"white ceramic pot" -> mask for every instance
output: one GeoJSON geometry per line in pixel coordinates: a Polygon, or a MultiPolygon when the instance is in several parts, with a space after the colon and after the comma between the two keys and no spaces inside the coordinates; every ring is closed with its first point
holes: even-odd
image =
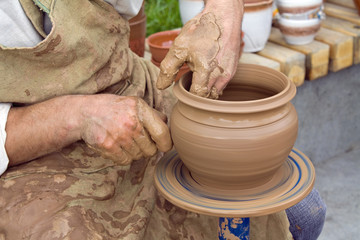
{"type": "Polygon", "coordinates": [[[278,20],[279,27],[287,43],[294,45],[300,45],[307,44],[313,41],[316,34],[320,28],[320,24],[321,20],[317,18],[301,20],[293,19],[289,19],[281,17],[278,20]]]}
{"type": "Polygon", "coordinates": [[[308,12],[314,10],[319,9],[322,4],[323,0],[276,0],[276,4],[278,8],[280,14],[299,14],[308,12]]]}
{"type": "Polygon", "coordinates": [[[184,24],[188,21],[194,17],[203,10],[204,6],[204,1],[202,0],[179,0],[179,6],[181,19],[183,24],[184,24]]]}
{"type": "Polygon", "coordinates": [[[243,18],[242,26],[242,30],[244,33],[244,52],[255,52],[259,51],[263,49],[270,35],[272,23],[272,6],[273,0],[263,1],[251,1],[245,2],[245,12],[243,18]]]}

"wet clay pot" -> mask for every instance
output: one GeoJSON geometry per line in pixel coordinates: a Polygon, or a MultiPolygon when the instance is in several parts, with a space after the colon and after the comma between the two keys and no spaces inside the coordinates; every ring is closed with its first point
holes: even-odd
{"type": "Polygon", "coordinates": [[[130,30],[130,34],[129,45],[130,49],[140,57],[144,57],[145,49],[146,28],[146,17],[144,9],[144,2],[138,14],[134,17],[129,20],[130,30]]]}
{"type": "Polygon", "coordinates": [[[284,163],[294,144],[297,136],[298,122],[296,110],[290,101],[296,94],[296,87],[285,75],[277,71],[263,66],[247,64],[240,64],[234,77],[226,88],[219,101],[200,97],[189,92],[191,81],[191,72],[186,73],[174,86],[174,93],[178,99],[171,116],[171,132],[175,147],[182,161],[190,171],[193,178],[200,184],[222,189],[245,189],[252,188],[262,185],[270,180],[284,163]]]}

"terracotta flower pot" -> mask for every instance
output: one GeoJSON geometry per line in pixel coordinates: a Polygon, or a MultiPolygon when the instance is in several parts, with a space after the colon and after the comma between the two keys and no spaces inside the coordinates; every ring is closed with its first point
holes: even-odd
{"type": "Polygon", "coordinates": [[[234,77],[224,91],[221,99],[215,100],[204,98],[191,94],[188,90],[191,83],[191,73],[186,73],[174,87],[174,93],[178,99],[171,116],[171,132],[175,147],[182,161],[190,171],[193,177],[198,183],[223,189],[244,189],[259,186],[270,180],[285,161],[292,148],[297,136],[298,122],[296,111],[290,100],[296,95],[296,87],[285,75],[272,69],[257,65],[245,64],[240,64],[234,77]]]}
{"type": "MultiPolygon", "coordinates": [[[[186,73],[190,71],[190,70],[189,66],[185,63],[179,70],[176,76],[175,81],[178,81],[182,75],[183,76],[186,73]]],[[[160,64],[162,63],[156,62],[152,57],[151,62],[158,67],[160,67],[160,64]]]]}
{"type": "Polygon", "coordinates": [[[165,31],[159,32],[152,34],[147,38],[147,42],[149,46],[150,51],[154,60],[159,63],[163,60],[169,50],[170,47],[175,39],[178,35],[180,31],[181,30],[168,30],[170,31],[165,31]]]}
{"type": "Polygon", "coordinates": [[[130,34],[129,45],[130,49],[140,57],[144,57],[145,49],[146,28],[146,17],[144,9],[144,4],[143,4],[138,14],[134,17],[129,20],[130,30],[130,34]]]}

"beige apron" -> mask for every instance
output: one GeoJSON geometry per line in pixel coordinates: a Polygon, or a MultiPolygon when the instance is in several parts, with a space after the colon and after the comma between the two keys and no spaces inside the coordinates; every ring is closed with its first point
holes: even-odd
{"type": "MultiPolygon", "coordinates": [[[[176,207],[158,196],[153,184],[154,167],[161,154],[153,158],[135,161],[129,166],[117,166],[93,152],[81,142],[77,142],[62,150],[21,165],[9,168],[0,178],[0,239],[18,240],[23,239],[72,239],[76,240],[105,239],[147,240],[176,239],[200,240],[205,239],[217,239],[217,218],[191,213],[176,207]]],[[[144,98],[150,106],[169,114],[175,101],[170,90],[158,92],[154,83],[158,74],[158,69],[148,61],[140,58],[131,52],[128,46],[129,30],[128,23],[108,4],[100,0],[20,0],[23,8],[37,30],[46,39],[33,48],[12,48],[0,47],[0,102],[11,102],[21,104],[31,104],[61,95],[72,94],[90,94],[105,92],[144,98]],[[42,26],[42,11],[48,12],[54,27],[47,37],[42,26]]],[[[289,235],[287,217],[274,215],[276,225],[267,224],[268,218],[261,218],[261,228],[256,231],[251,231],[252,239],[292,239],[289,235]],[[280,234],[273,238],[265,238],[269,229],[280,234]],[[265,235],[261,238],[257,238],[256,234],[265,235]]],[[[256,219],[252,219],[250,227],[256,229],[256,219]]]]}

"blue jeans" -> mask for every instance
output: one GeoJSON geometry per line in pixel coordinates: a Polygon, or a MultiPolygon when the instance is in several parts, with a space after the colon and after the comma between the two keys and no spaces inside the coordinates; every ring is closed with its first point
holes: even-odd
{"type": "Polygon", "coordinates": [[[317,239],[321,232],[323,228],[325,220],[326,210],[326,206],[319,194],[317,190],[313,190],[307,197],[297,204],[292,207],[286,210],[287,215],[290,223],[290,230],[295,240],[313,240],[317,239]]]}

